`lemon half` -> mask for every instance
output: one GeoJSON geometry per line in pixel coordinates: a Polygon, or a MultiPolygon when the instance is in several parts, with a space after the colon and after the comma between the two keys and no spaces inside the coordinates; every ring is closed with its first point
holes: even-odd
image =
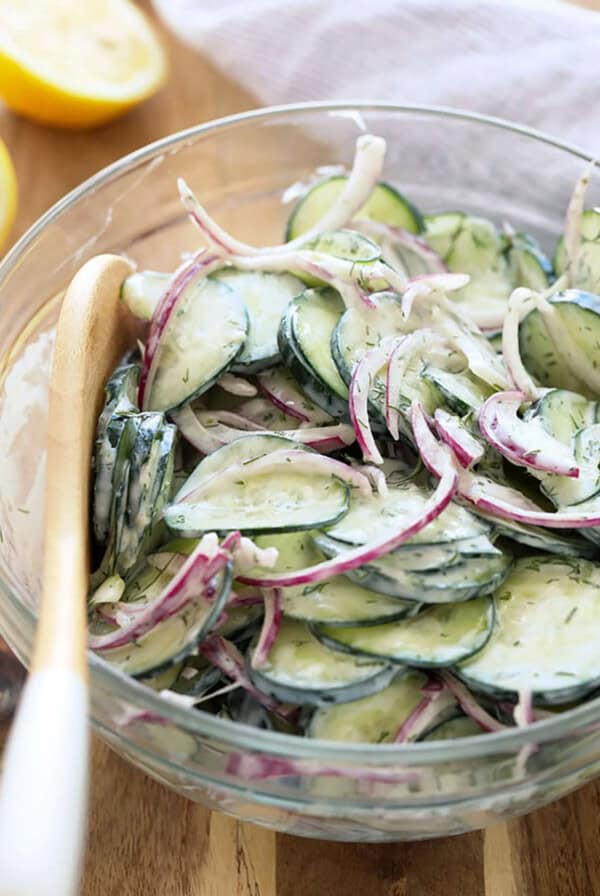
{"type": "Polygon", "coordinates": [[[6,242],[16,214],[17,202],[17,181],[14,167],[6,145],[0,139],[0,255],[6,242]]]}
{"type": "Polygon", "coordinates": [[[0,0],[0,96],[14,110],[41,123],[70,128],[90,127],[111,119],[154,93],[165,80],[166,68],[164,53],[152,27],[142,12],[126,0],[0,0]]]}

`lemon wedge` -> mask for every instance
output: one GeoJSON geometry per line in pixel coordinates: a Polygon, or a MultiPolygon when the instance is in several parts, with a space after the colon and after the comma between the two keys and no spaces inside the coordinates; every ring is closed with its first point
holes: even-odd
{"type": "Polygon", "coordinates": [[[69,128],[92,127],[113,118],[154,93],[166,79],[166,64],[163,51],[152,27],[142,12],[126,0],[0,0],[0,96],[12,109],[40,123],[69,128]]]}
{"type": "Polygon", "coordinates": [[[8,150],[4,142],[0,139],[0,254],[5,244],[15,217],[17,205],[17,182],[15,170],[8,150]]]}

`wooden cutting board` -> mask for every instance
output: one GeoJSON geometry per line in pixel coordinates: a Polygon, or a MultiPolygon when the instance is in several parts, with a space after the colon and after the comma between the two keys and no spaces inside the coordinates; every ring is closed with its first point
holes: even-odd
{"type": "MultiPolygon", "coordinates": [[[[280,835],[216,814],[176,796],[125,763],[98,740],[94,743],[89,843],[82,896],[342,896],[600,896],[600,785],[592,784],[544,810],[483,832],[429,842],[380,846],[339,844],[306,840],[280,835]]],[[[14,237],[31,224],[50,204],[89,175],[125,153],[170,132],[207,120],[255,106],[255,100],[196,55],[164,35],[172,66],[171,81],[161,94],[123,119],[91,133],[67,133],[39,127],[15,117],[0,107],[0,136],[6,140],[16,162],[22,197],[14,237]]],[[[600,0],[586,3],[600,7],[600,0]]]]}

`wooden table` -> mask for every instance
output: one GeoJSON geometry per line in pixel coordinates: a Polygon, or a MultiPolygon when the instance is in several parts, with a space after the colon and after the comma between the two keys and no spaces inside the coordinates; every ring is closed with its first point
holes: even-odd
{"type": "MultiPolygon", "coordinates": [[[[339,844],[304,840],[276,834],[210,812],[171,793],[125,763],[100,742],[94,742],[89,844],[82,893],[86,896],[330,896],[337,893],[358,896],[570,896],[600,895],[600,784],[590,784],[577,793],[527,817],[478,833],[429,842],[380,846],[339,844]]],[[[257,105],[250,96],[203,60],[164,34],[172,65],[170,84],[160,95],[119,121],[90,133],[70,133],[41,128],[15,117],[0,107],[0,135],[6,140],[16,162],[21,194],[15,238],[57,198],[89,175],[125,153],[172,131],[257,105]]]]}

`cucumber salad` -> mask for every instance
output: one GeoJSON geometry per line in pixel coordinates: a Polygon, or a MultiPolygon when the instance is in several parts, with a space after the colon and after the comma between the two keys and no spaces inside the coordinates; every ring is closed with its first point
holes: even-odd
{"type": "Polygon", "coordinates": [[[95,440],[92,522],[96,561],[89,601],[90,646],[103,660],[159,691],[169,700],[263,729],[344,742],[398,743],[456,738],[530,724],[591,697],[600,685],[600,448],[600,209],[584,209],[589,169],[576,184],[552,261],[532,237],[504,223],[453,210],[427,214],[383,179],[385,140],[362,135],[349,174],[312,180],[291,212],[282,244],[258,248],[239,241],[220,228],[181,179],[180,197],[203,245],[174,272],[136,271],[122,285],[122,301],[144,325],[144,340],[132,348],[109,379],[95,440]]]}

